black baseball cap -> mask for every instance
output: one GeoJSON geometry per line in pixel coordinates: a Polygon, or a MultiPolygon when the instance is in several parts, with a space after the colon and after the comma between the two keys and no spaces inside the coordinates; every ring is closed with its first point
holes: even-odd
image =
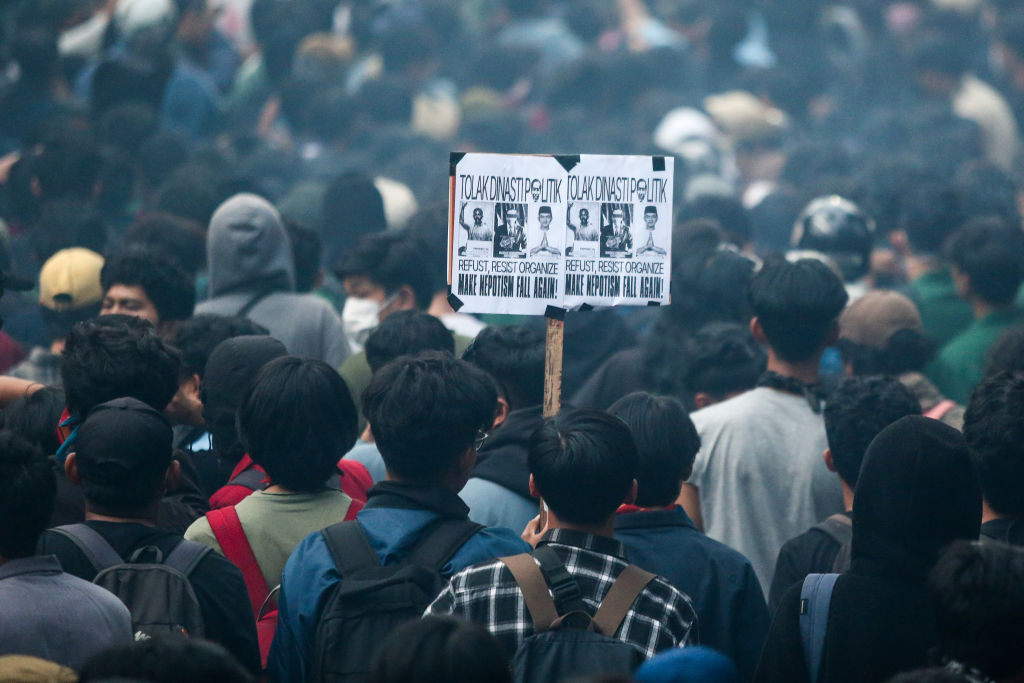
{"type": "Polygon", "coordinates": [[[94,407],[86,416],[77,432],[75,446],[77,466],[83,479],[100,484],[115,484],[119,481],[130,478],[141,472],[148,472],[156,476],[168,469],[172,460],[172,429],[164,415],[136,398],[124,397],[105,402],[94,407]]]}

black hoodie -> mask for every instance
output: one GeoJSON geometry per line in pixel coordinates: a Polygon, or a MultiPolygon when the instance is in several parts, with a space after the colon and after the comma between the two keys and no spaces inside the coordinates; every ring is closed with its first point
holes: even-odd
{"type": "Polygon", "coordinates": [[[478,452],[478,461],[471,476],[496,483],[524,498],[531,499],[528,482],[530,474],[527,461],[529,438],[543,422],[541,405],[512,411],[504,422],[491,434],[478,452]]]}
{"type": "MultiPolygon", "coordinates": [[[[961,433],[938,421],[919,416],[907,416],[883,430],[869,446],[859,477],[854,505],[851,567],[834,585],[819,680],[823,683],[884,681],[900,672],[928,665],[929,651],[938,645],[934,611],[926,576],[942,549],[954,540],[978,538],[981,515],[981,493],[978,478],[961,433]]],[[[799,630],[800,586],[795,585],[784,594],[769,633],[754,681],[797,683],[809,682],[799,630]]]]}

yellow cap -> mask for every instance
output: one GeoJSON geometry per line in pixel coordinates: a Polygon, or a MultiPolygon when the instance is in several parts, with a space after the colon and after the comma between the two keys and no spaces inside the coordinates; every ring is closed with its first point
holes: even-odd
{"type": "Polygon", "coordinates": [[[54,311],[67,311],[98,303],[102,298],[103,293],[100,281],[100,273],[104,264],[103,257],[88,249],[77,247],[62,250],[54,254],[42,267],[39,277],[39,304],[54,311]]]}

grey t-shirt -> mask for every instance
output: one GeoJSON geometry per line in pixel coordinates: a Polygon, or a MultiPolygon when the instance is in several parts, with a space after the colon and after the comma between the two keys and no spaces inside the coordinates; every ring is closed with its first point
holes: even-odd
{"type": "Polygon", "coordinates": [[[770,585],[778,552],[785,542],[830,515],[844,511],[841,488],[836,476],[827,469],[822,458],[827,445],[822,415],[814,413],[804,397],[765,388],[757,388],[734,398],[693,413],[692,418],[703,441],[689,483],[699,488],[701,510],[706,534],[748,556],[766,594],[770,585]]]}

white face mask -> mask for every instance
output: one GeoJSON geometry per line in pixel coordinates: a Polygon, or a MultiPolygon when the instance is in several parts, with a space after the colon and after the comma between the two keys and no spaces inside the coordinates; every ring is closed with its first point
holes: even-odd
{"type": "Polygon", "coordinates": [[[374,299],[347,297],[343,307],[342,314],[343,328],[356,352],[361,350],[369,335],[378,324],[380,313],[385,303],[374,299]]]}

